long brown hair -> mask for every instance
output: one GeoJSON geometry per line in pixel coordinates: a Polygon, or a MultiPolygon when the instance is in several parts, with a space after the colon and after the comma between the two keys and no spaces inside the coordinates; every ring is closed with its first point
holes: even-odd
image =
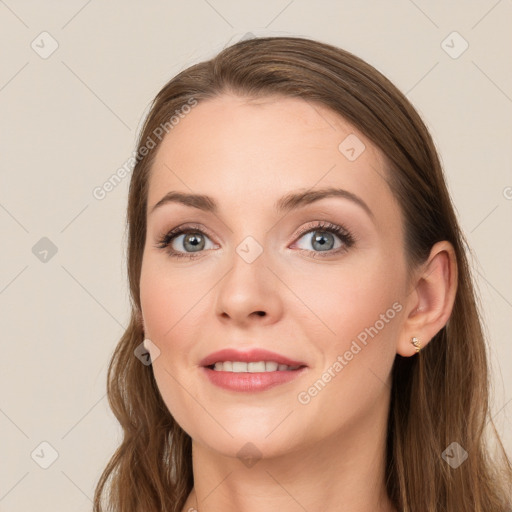
{"type": "Polygon", "coordinates": [[[369,64],[349,52],[321,42],[295,37],[266,37],[246,40],[226,48],[212,59],[189,67],[170,80],[155,97],[139,138],[137,156],[130,184],[127,215],[128,235],[128,274],[132,307],[130,324],[114,351],[109,367],[107,384],[109,403],[123,430],[124,437],[99,479],[94,497],[94,511],[137,512],[180,512],[193,486],[191,439],[173,419],[158,390],[151,367],[142,364],[133,352],[143,341],[139,282],[145,241],[148,181],[154,156],[164,135],[171,132],[176,111],[186,113],[185,106],[230,92],[246,97],[277,95],[295,97],[325,105],[347,120],[369,138],[384,153],[390,172],[389,184],[401,207],[405,236],[405,247],[409,269],[425,261],[436,241],[447,240],[453,245],[457,259],[458,285],[454,306],[448,323],[416,357],[396,357],[392,370],[392,387],[387,439],[386,484],[389,497],[398,510],[406,512],[505,512],[511,509],[512,467],[495,428],[489,409],[490,375],[481,319],[465,249],[466,243],[457,221],[434,144],[425,124],[405,96],[385,77],[369,64]],[[468,453],[468,458],[458,468],[452,468],[441,456],[454,441],[468,453]],[[490,432],[498,444],[492,454],[486,437],[490,432]]]}

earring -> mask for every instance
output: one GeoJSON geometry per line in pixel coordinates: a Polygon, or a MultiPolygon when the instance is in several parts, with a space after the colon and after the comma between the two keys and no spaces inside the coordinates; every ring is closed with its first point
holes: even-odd
{"type": "Polygon", "coordinates": [[[413,337],[411,340],[411,343],[415,346],[416,350],[416,353],[419,353],[421,349],[421,345],[418,338],[417,337],[413,337]]]}

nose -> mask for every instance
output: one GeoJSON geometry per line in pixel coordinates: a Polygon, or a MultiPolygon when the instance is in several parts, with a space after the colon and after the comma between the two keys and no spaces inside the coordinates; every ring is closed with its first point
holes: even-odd
{"type": "Polygon", "coordinates": [[[216,315],[224,322],[229,322],[242,326],[246,326],[252,323],[267,324],[275,323],[282,315],[283,306],[280,294],[282,284],[275,274],[275,270],[271,270],[267,265],[268,261],[264,252],[253,261],[247,260],[235,252],[232,261],[232,267],[221,281],[216,289],[216,315]]]}

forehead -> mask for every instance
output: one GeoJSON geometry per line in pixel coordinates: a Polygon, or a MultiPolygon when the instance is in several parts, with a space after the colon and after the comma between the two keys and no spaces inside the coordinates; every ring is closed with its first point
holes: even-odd
{"type": "Polygon", "coordinates": [[[226,94],[200,103],[183,116],[165,137],[157,150],[149,181],[148,210],[169,190],[209,195],[217,198],[221,208],[233,206],[250,209],[272,208],[275,200],[292,190],[319,188],[330,186],[340,187],[360,196],[376,210],[394,200],[386,182],[385,159],[379,150],[359,131],[339,115],[320,103],[279,96],[251,99],[226,94]]]}

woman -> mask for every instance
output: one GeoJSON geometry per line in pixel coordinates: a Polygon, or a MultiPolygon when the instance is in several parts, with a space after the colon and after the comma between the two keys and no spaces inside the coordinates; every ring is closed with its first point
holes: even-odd
{"type": "Polygon", "coordinates": [[[186,69],[164,86],[156,97],[141,133],[129,193],[128,216],[128,264],[132,306],[131,323],[113,354],[108,377],[108,397],[125,437],[105,470],[96,488],[95,511],[100,512],[105,495],[112,510],[127,512],[294,510],[505,512],[511,501],[512,469],[488,410],[488,372],[486,348],[461,234],[436,151],[426,127],[407,99],[379,72],[356,56],[330,45],[301,38],[277,37],[246,40],[227,48],[211,60],[186,69]],[[486,426],[492,429],[500,449],[493,459],[486,444],[486,426]]]}

